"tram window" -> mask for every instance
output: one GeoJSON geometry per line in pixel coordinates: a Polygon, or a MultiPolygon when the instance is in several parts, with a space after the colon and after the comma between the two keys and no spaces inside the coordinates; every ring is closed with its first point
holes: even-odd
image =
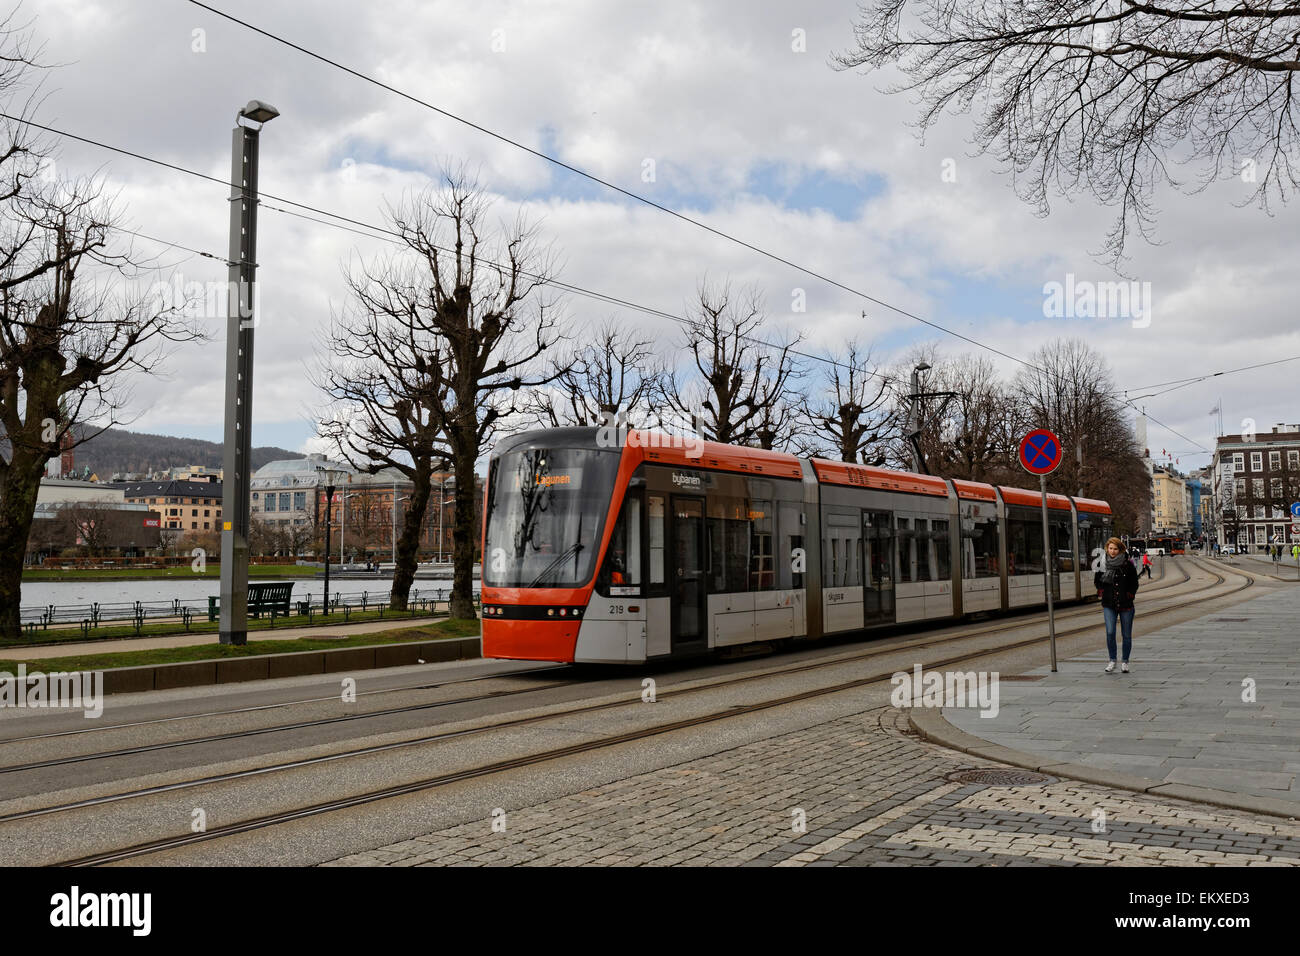
{"type": "Polygon", "coordinates": [[[990,506],[966,505],[961,523],[963,578],[970,579],[999,576],[998,562],[999,558],[998,521],[990,506]]]}
{"type": "Polygon", "coordinates": [[[612,533],[601,579],[604,593],[615,595],[639,594],[641,582],[641,551],[640,544],[641,522],[641,503],[639,497],[631,494],[625,501],[612,533]]]}
{"type": "Polygon", "coordinates": [[[823,574],[830,587],[851,587],[861,585],[861,521],[859,514],[826,514],[826,524],[823,574]]]}
{"type": "Polygon", "coordinates": [[[914,520],[917,526],[923,525],[925,520],[897,516],[897,534],[900,562],[900,583],[909,583],[922,580],[922,569],[918,567],[918,559],[916,533],[913,524],[914,520]]]}
{"type": "Polygon", "coordinates": [[[649,571],[648,581],[652,585],[662,585],[664,580],[665,500],[663,496],[651,495],[648,499],[648,543],[649,571]]]}
{"type": "MultiPolygon", "coordinates": [[[[789,544],[787,551],[788,559],[783,565],[783,576],[789,574],[789,586],[796,589],[805,587],[805,571],[793,571],[794,555],[796,550],[804,549],[804,535],[786,535],[789,544]]],[[[806,555],[804,560],[806,566],[806,555]]]]}
{"type": "Polygon", "coordinates": [[[917,516],[897,516],[900,563],[900,581],[906,583],[916,583],[945,580],[949,577],[947,521],[917,516]]]}
{"type": "Polygon", "coordinates": [[[776,587],[773,547],[773,502],[769,500],[754,500],[749,510],[750,524],[750,569],[749,590],[754,591],[772,590],[776,587]]]}
{"type": "Polygon", "coordinates": [[[936,575],[932,580],[950,580],[951,573],[949,523],[947,520],[933,519],[932,524],[930,547],[935,560],[932,565],[936,575]]]}
{"type": "Polygon", "coordinates": [[[728,593],[743,592],[748,589],[748,562],[750,554],[749,521],[744,519],[711,517],[708,521],[709,551],[710,559],[709,570],[710,588],[713,593],[728,593]]]}
{"type": "Polygon", "coordinates": [[[802,535],[795,533],[801,530],[802,511],[797,504],[786,502],[778,502],[779,513],[774,540],[784,541],[785,545],[775,557],[775,567],[777,587],[784,589],[804,587],[802,574],[794,570],[794,550],[803,547],[802,535]]]}
{"type": "Polygon", "coordinates": [[[1072,554],[1073,555],[1069,517],[1065,513],[1049,514],[1049,526],[1051,538],[1051,544],[1055,570],[1065,572],[1074,571],[1072,554]]]}
{"type": "Polygon", "coordinates": [[[1044,572],[1041,517],[1037,522],[1022,516],[1008,517],[1008,574],[1015,575],[1040,574],[1044,572]]]}

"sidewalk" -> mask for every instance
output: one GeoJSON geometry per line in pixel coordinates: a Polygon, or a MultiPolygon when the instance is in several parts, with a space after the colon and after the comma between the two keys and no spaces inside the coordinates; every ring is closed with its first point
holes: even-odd
{"type": "Polygon", "coordinates": [[[1249,562],[1246,566],[1256,570],[1261,570],[1269,574],[1274,574],[1284,580],[1297,580],[1300,575],[1300,570],[1295,559],[1291,557],[1288,551],[1278,564],[1274,564],[1272,558],[1264,554],[1251,554],[1234,556],[1238,560],[1249,562]]]}
{"type": "Polygon", "coordinates": [[[1300,817],[1300,627],[1300,589],[1282,587],[1224,611],[1148,634],[1143,632],[1140,613],[1136,621],[1130,674],[1105,674],[1104,632],[1098,619],[1098,650],[1060,663],[1057,675],[1043,667],[1014,682],[1000,681],[1000,710],[995,718],[982,718],[976,709],[946,708],[941,716],[953,727],[991,743],[1053,762],[1073,763],[1162,783],[1202,787],[1237,795],[1293,802],[1300,817]]]}
{"type": "MultiPolygon", "coordinates": [[[[219,633],[206,632],[163,636],[80,642],[62,642],[56,645],[28,645],[0,648],[0,660],[16,660],[34,658],[53,658],[211,644],[219,644],[219,633]]],[[[383,620],[344,624],[340,612],[338,625],[331,624],[311,627],[288,627],[251,631],[247,634],[250,641],[336,638],[413,627],[433,621],[446,620],[445,615],[434,618],[419,616],[412,618],[396,615],[383,620]]]]}

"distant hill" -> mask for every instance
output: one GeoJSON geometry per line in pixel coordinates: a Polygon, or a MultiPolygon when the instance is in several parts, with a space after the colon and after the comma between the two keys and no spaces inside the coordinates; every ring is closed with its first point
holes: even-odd
{"type": "MultiPolygon", "coordinates": [[[[74,449],[76,470],[80,472],[87,466],[103,480],[107,480],[115,473],[141,473],[158,472],[175,467],[197,465],[212,468],[222,468],[223,444],[198,439],[138,433],[120,429],[109,429],[74,449]]],[[[251,465],[256,469],[273,460],[303,457],[302,453],[272,446],[251,448],[251,465]]]]}

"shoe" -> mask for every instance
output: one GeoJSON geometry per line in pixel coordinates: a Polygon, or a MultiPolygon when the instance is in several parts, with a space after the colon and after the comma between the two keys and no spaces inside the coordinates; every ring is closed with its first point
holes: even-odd
{"type": "Polygon", "coordinates": [[[1110,661],[1105,668],[1105,673],[1112,673],[1115,668],[1115,661],[1110,661]]]}
{"type": "Polygon", "coordinates": [[[1130,670],[1127,662],[1123,662],[1121,665],[1121,673],[1129,673],[1130,670]]]}

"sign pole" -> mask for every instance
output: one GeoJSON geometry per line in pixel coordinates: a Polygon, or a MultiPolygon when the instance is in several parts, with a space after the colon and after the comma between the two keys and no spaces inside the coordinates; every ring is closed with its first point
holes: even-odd
{"type": "Polygon", "coordinates": [[[1040,478],[1043,548],[1045,601],[1048,611],[1049,637],[1051,672],[1057,672],[1057,664],[1052,577],[1056,557],[1051,548],[1047,495],[1047,475],[1054,471],[1061,463],[1062,451],[1060,438],[1047,428],[1038,428],[1031,431],[1021,439],[1018,452],[1018,461],[1024,469],[1040,478]]]}
{"type": "Polygon", "coordinates": [[[1048,613],[1051,672],[1057,672],[1057,663],[1056,642],[1054,626],[1054,615],[1053,590],[1051,586],[1051,575],[1055,557],[1050,547],[1047,500],[1046,474],[1040,475],[1044,564],[1044,583],[1048,613]]]}

